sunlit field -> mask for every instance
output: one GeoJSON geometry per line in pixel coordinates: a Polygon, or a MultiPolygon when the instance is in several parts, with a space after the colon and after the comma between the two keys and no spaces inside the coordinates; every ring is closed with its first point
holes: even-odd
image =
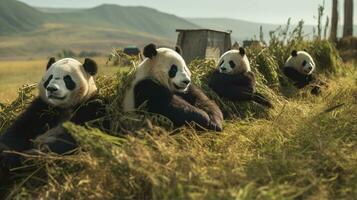
{"type": "MultiPolygon", "coordinates": [[[[207,86],[207,74],[215,68],[215,63],[208,60],[197,60],[189,64],[192,74],[192,81],[217,103],[227,116],[223,124],[223,132],[197,131],[189,125],[174,130],[161,116],[138,113],[123,113],[121,106],[124,94],[133,76],[133,72],[121,68],[105,67],[105,59],[96,59],[100,65],[101,74],[109,74],[114,76],[99,76],[97,80],[99,95],[108,100],[106,117],[111,119],[112,126],[108,132],[102,132],[89,122],[84,128],[67,122],[64,126],[80,144],[79,154],[64,157],[51,154],[45,154],[33,157],[27,155],[28,159],[34,161],[36,172],[22,174],[10,185],[0,188],[0,193],[10,199],[233,199],[251,200],[260,199],[354,199],[357,195],[357,125],[357,73],[355,64],[345,63],[340,57],[337,49],[326,40],[303,41],[289,40],[288,45],[284,45],[277,39],[271,41],[270,46],[266,48],[255,47],[247,49],[247,54],[251,57],[252,69],[257,78],[257,90],[272,101],[274,108],[268,109],[252,102],[234,103],[218,96],[207,86]],[[321,87],[322,93],[317,96],[311,95],[311,87],[307,87],[299,91],[281,76],[280,67],[293,48],[306,49],[316,58],[318,77],[326,83],[321,87]]],[[[15,79],[0,79],[9,85],[3,93],[5,98],[13,98],[18,87],[25,83],[32,83],[41,77],[46,61],[3,62],[1,70],[15,79]],[[10,66],[21,66],[15,70],[4,70],[4,64],[10,66]]],[[[21,93],[12,104],[3,104],[0,117],[3,127],[0,132],[4,131],[33,99],[31,92],[36,92],[34,87],[20,89],[21,93]]]]}
{"type": "MultiPolygon", "coordinates": [[[[41,78],[44,73],[46,66],[48,60],[44,59],[37,59],[33,60],[22,60],[0,61],[0,102],[11,102],[17,96],[18,90],[20,87],[26,84],[34,84],[38,82],[41,78]]],[[[113,74],[121,69],[118,67],[107,66],[106,63],[107,59],[103,57],[98,58],[94,58],[97,62],[99,66],[99,75],[108,75],[113,74]]],[[[82,63],[83,59],[80,59],[82,63]]]]}
{"type": "MultiPolygon", "coordinates": [[[[311,200],[357,200],[357,26],[356,21],[357,0],[302,0],[298,1],[270,0],[230,1],[228,6],[221,6],[228,1],[207,0],[203,2],[183,0],[179,1],[87,0],[0,0],[0,200],[73,200],[311,200]],[[82,64],[87,56],[98,63],[98,73],[93,77],[98,90],[92,95],[91,90],[78,86],[75,77],[63,77],[63,87],[74,88],[70,94],[58,92],[51,83],[55,75],[37,87],[44,73],[50,56],[55,56],[57,61],[65,57],[78,59],[82,64]],[[182,74],[187,75],[189,70],[191,75],[189,93],[178,94],[176,79],[184,82],[182,74]],[[218,80],[224,78],[219,91],[212,89],[212,78],[218,68],[232,74],[218,75],[218,80]],[[179,50],[182,55],[157,51],[148,44],[179,50]],[[47,100],[37,95],[45,84],[50,95],[47,100]],[[217,119],[218,109],[207,110],[214,102],[223,114],[222,121],[217,119]],[[216,122],[223,128],[219,131],[203,128],[216,122]],[[233,99],[218,95],[220,92],[237,97],[233,99]],[[153,64],[147,68],[140,64],[145,59],[144,64],[153,64]],[[135,110],[127,109],[130,104],[135,105],[135,110]],[[230,66],[231,70],[225,70],[222,66],[230,66]],[[173,121],[183,122],[178,127],[173,121]],[[182,59],[186,62],[188,70],[183,65],[182,59]],[[201,103],[203,98],[209,105],[201,103]],[[156,82],[151,84],[146,78],[156,82]]],[[[87,65],[85,70],[93,73],[94,65],[87,65]]]]}

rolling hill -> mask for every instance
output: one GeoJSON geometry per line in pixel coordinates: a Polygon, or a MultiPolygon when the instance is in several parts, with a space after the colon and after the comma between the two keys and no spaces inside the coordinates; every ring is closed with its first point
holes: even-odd
{"type": "Polygon", "coordinates": [[[85,9],[72,12],[66,12],[66,14],[53,14],[52,17],[57,21],[76,24],[85,24],[89,26],[98,26],[107,27],[136,32],[146,33],[163,37],[170,39],[175,39],[176,37],[175,29],[180,28],[198,28],[198,26],[174,15],[163,13],[151,8],[143,7],[127,7],[116,5],[105,4],[91,9],[85,9]]]}
{"type": "Polygon", "coordinates": [[[161,12],[154,9],[143,7],[127,7],[116,5],[103,5],[89,9],[35,9],[23,3],[13,0],[1,0],[0,7],[0,57],[25,57],[29,56],[34,57],[52,56],[63,49],[70,49],[76,51],[94,51],[103,53],[107,53],[114,47],[130,45],[144,46],[147,42],[154,42],[164,45],[174,45],[177,33],[175,31],[176,28],[198,28],[198,26],[186,20],[173,15],[161,12]]]}
{"type": "MultiPolygon", "coordinates": [[[[46,8],[34,8],[16,0],[0,0],[0,58],[41,57],[53,56],[64,49],[69,49],[77,52],[84,51],[93,51],[107,54],[113,47],[121,47],[129,45],[136,45],[141,47],[150,42],[154,42],[161,45],[170,46],[175,44],[177,34],[174,29],[180,29],[209,28],[223,30],[232,30],[232,40],[242,41],[259,36],[259,28],[262,24],[265,40],[269,40],[269,32],[276,29],[281,25],[275,24],[267,24],[234,19],[222,18],[189,18],[185,19],[153,9],[145,7],[134,7],[104,4],[100,6],[88,9],[46,8]]],[[[312,35],[312,26],[306,25],[303,31],[310,36],[312,35]]]]}
{"type": "Polygon", "coordinates": [[[17,33],[34,30],[34,29],[39,27],[43,22],[43,18],[45,15],[37,10],[23,3],[17,1],[11,0],[0,0],[0,35],[5,35],[13,33],[17,33]]]}

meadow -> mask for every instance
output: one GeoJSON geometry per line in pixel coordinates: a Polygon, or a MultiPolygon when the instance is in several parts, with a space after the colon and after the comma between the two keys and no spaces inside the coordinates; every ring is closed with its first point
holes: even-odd
{"type": "MultiPolygon", "coordinates": [[[[233,103],[217,96],[207,85],[207,74],[215,68],[215,63],[207,60],[196,60],[189,65],[193,75],[193,82],[202,88],[208,96],[217,102],[226,116],[223,132],[197,131],[189,124],[183,128],[174,129],[169,122],[161,116],[152,115],[143,110],[133,113],[123,113],[120,106],[123,99],[123,94],[133,76],[134,70],[117,70],[104,72],[105,76],[97,77],[100,95],[108,99],[107,115],[112,121],[111,131],[103,133],[90,122],[84,128],[67,122],[65,126],[82,146],[76,155],[62,157],[55,154],[25,155],[29,160],[30,173],[20,173],[11,185],[0,187],[1,194],[8,199],[238,199],[242,200],[267,199],[355,199],[357,192],[357,74],[355,63],[343,63],[337,50],[330,42],[323,40],[304,41],[299,34],[288,38],[273,37],[267,48],[256,47],[247,49],[253,70],[257,77],[257,89],[274,103],[274,109],[267,109],[255,103],[233,103]],[[293,49],[307,49],[316,60],[319,77],[324,83],[321,94],[317,96],[311,95],[311,87],[298,91],[281,75],[280,68],[293,49]]],[[[4,131],[33,98],[34,87],[23,87],[14,101],[6,104],[0,104],[0,132],[4,131]]],[[[33,76],[24,74],[25,79],[33,76]]]]}

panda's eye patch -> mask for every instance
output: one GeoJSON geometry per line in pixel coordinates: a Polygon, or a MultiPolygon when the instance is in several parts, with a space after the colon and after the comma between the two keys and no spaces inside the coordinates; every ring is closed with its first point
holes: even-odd
{"type": "Polygon", "coordinates": [[[68,90],[74,90],[76,86],[75,82],[72,80],[71,76],[67,75],[65,76],[64,76],[63,80],[64,80],[66,87],[68,90]]]}
{"type": "Polygon", "coordinates": [[[230,61],[229,63],[231,68],[233,68],[237,65],[232,61],[230,61]]]}
{"type": "Polygon", "coordinates": [[[223,59],[219,65],[220,66],[224,64],[224,60],[223,59]]]}
{"type": "Polygon", "coordinates": [[[305,59],[302,64],[304,66],[306,66],[307,62],[305,59]]]}
{"type": "Polygon", "coordinates": [[[53,75],[50,75],[46,81],[44,83],[43,85],[45,89],[46,87],[47,89],[48,84],[49,84],[53,77],[53,75]]]}
{"type": "Polygon", "coordinates": [[[172,65],[169,71],[169,77],[171,78],[175,77],[178,70],[178,67],[176,65],[172,65]]]}

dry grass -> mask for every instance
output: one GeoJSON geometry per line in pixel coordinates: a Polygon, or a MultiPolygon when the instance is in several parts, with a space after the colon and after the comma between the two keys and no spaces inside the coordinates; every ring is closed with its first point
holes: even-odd
{"type": "Polygon", "coordinates": [[[145,128],[135,131],[135,135],[115,137],[104,134],[96,129],[87,129],[69,124],[65,125],[81,143],[85,151],[77,155],[64,158],[53,156],[47,156],[36,158],[39,170],[26,179],[22,179],[11,191],[11,198],[78,199],[353,199],[357,194],[357,100],[356,71],[329,80],[329,86],[320,97],[310,96],[308,91],[301,91],[300,96],[278,105],[270,119],[254,119],[250,118],[229,120],[224,123],[224,132],[219,134],[211,132],[197,132],[188,126],[171,132],[158,127],[150,129],[145,128]],[[48,176],[44,177],[44,171],[48,176]]]}
{"type": "MultiPolygon", "coordinates": [[[[139,114],[123,114],[119,106],[123,98],[123,93],[132,76],[131,72],[120,72],[117,76],[99,77],[97,81],[100,88],[100,94],[109,99],[108,110],[113,126],[108,135],[92,127],[89,123],[87,128],[68,124],[64,125],[82,145],[78,155],[63,157],[47,155],[32,158],[37,164],[32,174],[24,174],[14,184],[3,189],[8,199],[203,199],[241,199],[246,200],[263,199],[354,199],[357,195],[357,72],[355,67],[342,64],[334,48],[325,41],[316,41],[312,43],[298,43],[299,47],[315,47],[314,55],[318,55],[317,60],[320,78],[327,80],[327,85],[320,96],[311,96],[309,87],[300,91],[292,90],[290,97],[283,96],[281,92],[292,88],[280,74],[279,64],[289,53],[288,48],[281,43],[273,44],[266,50],[249,50],[252,58],[252,67],[257,76],[259,92],[265,94],[274,103],[275,109],[268,110],[254,103],[232,103],[216,96],[207,86],[206,78],[213,65],[210,61],[195,61],[190,67],[193,73],[193,81],[220,105],[221,109],[231,117],[224,122],[222,133],[206,131],[199,132],[187,126],[174,130],[160,118],[156,118],[143,111],[139,114]]],[[[0,105],[0,132],[4,131],[11,122],[31,100],[28,88],[16,101],[9,105],[0,105]]]]}

